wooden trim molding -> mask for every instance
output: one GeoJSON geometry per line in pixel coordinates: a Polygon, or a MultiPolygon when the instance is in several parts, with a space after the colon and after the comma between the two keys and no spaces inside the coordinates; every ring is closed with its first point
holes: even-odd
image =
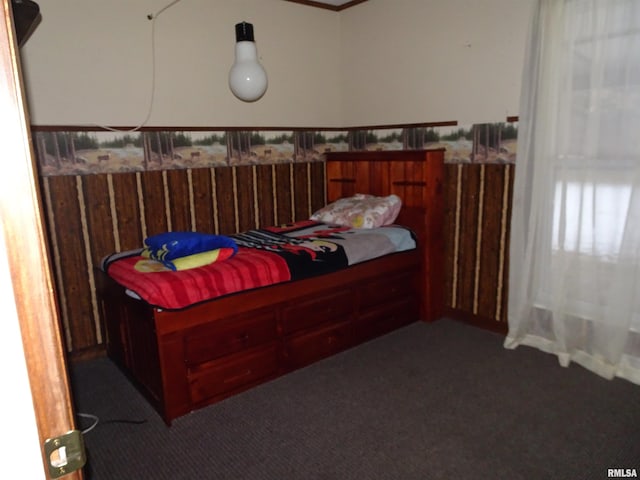
{"type": "Polygon", "coordinates": [[[508,325],[504,322],[499,322],[484,316],[475,314],[462,310],[449,307],[445,307],[444,316],[473,326],[504,335],[508,334],[508,325]]]}
{"type": "Polygon", "coordinates": [[[342,5],[332,5],[317,1],[309,0],[284,0],[294,3],[298,3],[304,5],[335,11],[341,11],[359,4],[366,2],[368,0],[353,0],[346,3],[342,5]]]}
{"type": "MultiPolygon", "coordinates": [[[[182,125],[178,126],[147,126],[139,128],[135,131],[143,132],[168,131],[176,130],[183,131],[229,131],[233,132],[238,131],[293,131],[297,132],[302,131],[334,131],[338,132],[347,131],[354,131],[386,129],[433,128],[447,126],[456,126],[460,123],[454,120],[400,124],[370,125],[343,127],[309,126],[305,127],[277,126],[203,126],[188,126],[182,125]]],[[[47,132],[72,131],[102,131],[107,130],[103,127],[94,125],[30,125],[33,131],[47,132]]],[[[131,126],[105,126],[108,128],[126,133],[137,127],[131,126]]]]}

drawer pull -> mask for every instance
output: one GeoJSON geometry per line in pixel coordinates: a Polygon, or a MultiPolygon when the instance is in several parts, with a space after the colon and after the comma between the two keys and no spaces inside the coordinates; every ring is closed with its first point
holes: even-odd
{"type": "Polygon", "coordinates": [[[340,335],[338,334],[333,334],[326,337],[327,345],[331,345],[335,343],[340,339],[340,335]]]}
{"type": "Polygon", "coordinates": [[[353,178],[332,178],[328,180],[331,182],[340,183],[355,183],[356,180],[353,178]]]}
{"type": "Polygon", "coordinates": [[[252,374],[252,370],[248,369],[247,370],[239,374],[232,377],[226,378],[224,379],[223,383],[226,384],[231,383],[235,383],[240,380],[252,374]]]}
{"type": "Polygon", "coordinates": [[[401,180],[397,180],[399,181],[394,181],[391,183],[395,186],[426,186],[426,182],[424,181],[419,181],[401,180]]]}
{"type": "Polygon", "coordinates": [[[248,343],[249,338],[249,334],[247,333],[243,333],[245,334],[242,334],[235,336],[232,342],[238,344],[244,344],[248,343]]]}

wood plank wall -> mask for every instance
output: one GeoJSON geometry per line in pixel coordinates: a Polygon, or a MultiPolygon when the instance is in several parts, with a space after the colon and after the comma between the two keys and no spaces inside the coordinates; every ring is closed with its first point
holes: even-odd
{"type": "Polygon", "coordinates": [[[502,333],[507,332],[507,310],[509,231],[511,211],[514,168],[513,164],[448,164],[445,169],[446,199],[445,225],[447,230],[445,234],[446,275],[445,283],[447,314],[478,326],[502,333]]]}
{"type": "Polygon", "coordinates": [[[75,356],[91,355],[94,350],[100,350],[104,340],[95,290],[95,270],[104,256],[113,252],[139,248],[145,237],[168,230],[199,231],[229,234],[262,226],[284,223],[309,217],[311,213],[324,205],[324,162],[260,165],[76,176],[54,176],[41,178],[57,295],[67,351],[75,356]]]}
{"type": "MultiPolygon", "coordinates": [[[[137,172],[76,176],[54,176],[41,178],[58,302],[67,351],[74,357],[83,358],[102,352],[104,340],[95,291],[95,269],[105,254],[141,247],[144,237],[169,230],[194,230],[229,234],[253,228],[304,219],[325,203],[324,162],[298,163],[137,172]]],[[[446,207],[446,272],[444,281],[449,315],[494,331],[506,332],[507,279],[509,224],[514,165],[480,164],[447,164],[445,169],[446,207]]]]}

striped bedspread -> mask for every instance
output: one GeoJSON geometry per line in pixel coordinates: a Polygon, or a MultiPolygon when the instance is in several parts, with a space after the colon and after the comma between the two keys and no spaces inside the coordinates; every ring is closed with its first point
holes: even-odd
{"type": "Polygon", "coordinates": [[[413,249],[416,245],[412,231],[400,226],[389,226],[371,229],[353,229],[312,221],[304,221],[282,226],[252,230],[231,236],[238,246],[237,254],[226,260],[201,267],[178,271],[149,268],[150,260],[140,255],[142,249],[110,255],[104,258],[101,267],[107,274],[131,293],[155,307],[172,310],[180,309],[222,296],[284,282],[306,278],[340,270],[361,262],[396,252],[413,249]]]}

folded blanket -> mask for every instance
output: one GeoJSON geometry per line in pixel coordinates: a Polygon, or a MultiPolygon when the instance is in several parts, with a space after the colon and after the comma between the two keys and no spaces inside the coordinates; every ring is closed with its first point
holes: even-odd
{"type": "Polygon", "coordinates": [[[206,265],[213,262],[227,259],[236,254],[238,248],[234,240],[226,236],[192,232],[167,232],[145,238],[145,249],[142,255],[160,262],[168,268],[175,271],[206,265]]]}
{"type": "Polygon", "coordinates": [[[173,270],[171,271],[179,271],[200,267],[225,260],[233,256],[236,252],[231,248],[225,248],[227,247],[185,256],[170,260],[159,261],[151,258],[148,250],[142,250],[141,255],[149,260],[142,260],[136,264],[136,269],[147,272],[173,270]]]}

